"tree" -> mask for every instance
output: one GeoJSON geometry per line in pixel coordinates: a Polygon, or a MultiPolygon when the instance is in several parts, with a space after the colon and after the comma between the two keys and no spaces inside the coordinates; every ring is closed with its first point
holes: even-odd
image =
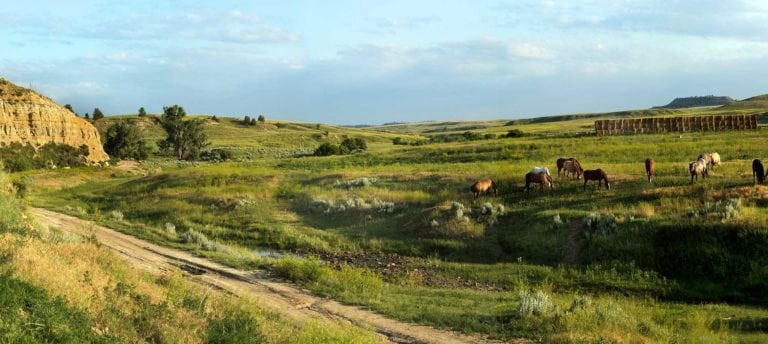
{"type": "Polygon", "coordinates": [[[243,123],[246,125],[250,125],[251,121],[251,120],[250,116],[245,115],[243,123]]]}
{"type": "Polygon", "coordinates": [[[198,157],[201,150],[208,145],[207,136],[203,128],[204,122],[199,120],[189,119],[185,119],[186,113],[182,106],[176,105],[163,108],[163,114],[157,121],[166,132],[167,136],[166,139],[159,141],[158,144],[162,151],[171,152],[179,159],[194,159],[198,157]]]}
{"type": "Polygon", "coordinates": [[[251,118],[251,120],[249,124],[251,126],[255,126],[257,124],[257,120],[255,118],[251,118]]]}
{"type": "Polygon", "coordinates": [[[77,114],[73,109],[72,105],[70,104],[65,104],[64,107],[65,108],[74,114],[77,115],[77,114]]]}
{"type": "Polygon", "coordinates": [[[147,115],[146,111],[145,111],[144,107],[140,107],[138,111],[138,117],[146,117],[147,115]]]}
{"type": "Polygon", "coordinates": [[[94,109],[93,114],[93,120],[96,121],[105,117],[101,110],[98,107],[94,109]]]}
{"type": "Polygon", "coordinates": [[[85,113],[84,116],[85,119],[88,120],[90,119],[89,114],[87,113],[85,113]]]}
{"type": "Polygon", "coordinates": [[[113,157],[124,159],[126,158],[138,160],[146,160],[151,150],[143,138],[139,128],[134,124],[127,121],[121,120],[108,128],[105,137],[104,150],[113,157]]]}
{"type": "Polygon", "coordinates": [[[265,121],[265,117],[263,115],[259,115],[258,117],[258,121],[264,123],[265,121]]]}

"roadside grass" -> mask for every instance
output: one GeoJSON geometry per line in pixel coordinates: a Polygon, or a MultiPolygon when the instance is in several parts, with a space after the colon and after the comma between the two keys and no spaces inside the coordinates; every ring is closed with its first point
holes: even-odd
{"type": "Polygon", "coordinates": [[[67,235],[57,229],[36,226],[28,221],[22,210],[21,204],[8,195],[0,193],[0,333],[0,342],[50,342],[73,343],[96,342],[271,343],[383,342],[380,336],[350,324],[325,322],[321,325],[313,319],[299,320],[288,319],[252,300],[236,297],[195,285],[185,280],[180,269],[156,275],[137,271],[90,237],[67,235]]]}

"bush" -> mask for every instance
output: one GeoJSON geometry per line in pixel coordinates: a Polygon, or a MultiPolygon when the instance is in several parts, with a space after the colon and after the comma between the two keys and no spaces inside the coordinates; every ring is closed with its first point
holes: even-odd
{"type": "Polygon", "coordinates": [[[542,316],[549,314],[554,308],[554,306],[550,299],[549,295],[543,291],[539,290],[533,293],[526,291],[520,292],[520,299],[517,310],[517,314],[519,317],[542,316]]]}
{"type": "Polygon", "coordinates": [[[122,212],[118,210],[112,210],[110,213],[110,218],[118,222],[123,220],[124,218],[124,216],[122,212]]]}
{"type": "Polygon", "coordinates": [[[34,147],[29,144],[25,145],[15,142],[0,148],[0,161],[6,169],[11,172],[18,172],[32,169],[56,166],[64,167],[65,166],[73,167],[84,166],[89,153],[89,149],[85,144],[80,147],[75,147],[64,144],[48,143],[36,150],[34,147]]]}
{"type": "Polygon", "coordinates": [[[235,155],[233,151],[229,149],[219,148],[208,150],[203,151],[200,155],[200,160],[205,161],[225,161],[233,159],[235,155]]]}
{"type": "Polygon", "coordinates": [[[365,140],[361,138],[346,138],[341,142],[340,147],[344,154],[357,151],[363,151],[367,149],[367,144],[365,140]]]}
{"type": "Polygon", "coordinates": [[[338,155],[342,154],[342,152],[339,146],[331,143],[326,142],[322,144],[315,150],[313,154],[316,156],[325,156],[338,155]]]}
{"type": "Polygon", "coordinates": [[[513,130],[509,130],[504,136],[504,137],[509,138],[514,138],[527,136],[528,135],[521,130],[519,129],[511,129],[513,130]]]}

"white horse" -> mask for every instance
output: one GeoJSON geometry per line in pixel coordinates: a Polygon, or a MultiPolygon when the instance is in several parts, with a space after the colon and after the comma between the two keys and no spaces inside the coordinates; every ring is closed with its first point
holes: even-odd
{"type": "Polygon", "coordinates": [[[534,167],[528,172],[536,174],[539,173],[544,173],[547,175],[551,176],[549,169],[546,167],[534,167]]]}

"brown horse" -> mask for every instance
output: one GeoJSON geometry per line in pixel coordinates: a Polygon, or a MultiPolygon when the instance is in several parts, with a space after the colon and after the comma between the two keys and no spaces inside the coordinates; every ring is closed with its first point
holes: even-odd
{"type": "Polygon", "coordinates": [[[594,170],[587,170],[583,172],[584,178],[584,184],[583,189],[586,190],[586,186],[589,180],[598,180],[598,189],[600,189],[602,185],[602,181],[605,181],[606,188],[610,191],[610,183],[605,172],[601,169],[594,170]]]}
{"type": "Polygon", "coordinates": [[[765,172],[764,167],[762,163],[759,159],[754,159],[752,163],[753,177],[755,184],[764,184],[765,178],[765,172]]]}
{"type": "Polygon", "coordinates": [[[575,159],[572,157],[570,158],[559,158],[556,160],[556,164],[558,171],[558,176],[560,176],[561,172],[563,169],[564,163],[567,161],[571,161],[575,159]]]}
{"type": "Polygon", "coordinates": [[[570,175],[575,175],[577,180],[582,178],[581,177],[581,173],[582,174],[584,170],[579,162],[575,159],[570,159],[572,160],[568,160],[563,163],[563,168],[566,172],[566,176],[570,178],[570,175]]]}
{"type": "Polygon", "coordinates": [[[479,197],[481,193],[486,194],[491,190],[493,191],[493,195],[497,197],[498,191],[497,184],[493,180],[489,179],[484,179],[479,181],[478,181],[473,184],[470,189],[473,194],[475,199],[479,197]]]}
{"type": "Polygon", "coordinates": [[[550,175],[543,172],[539,173],[534,173],[530,172],[525,175],[525,191],[528,192],[530,191],[530,185],[533,183],[538,183],[540,186],[540,191],[544,191],[544,184],[547,183],[550,189],[555,189],[554,183],[550,175]]]}
{"type": "Polygon", "coordinates": [[[653,183],[655,165],[655,161],[651,158],[647,158],[645,161],[645,168],[647,176],[649,183],[653,183]]]}

